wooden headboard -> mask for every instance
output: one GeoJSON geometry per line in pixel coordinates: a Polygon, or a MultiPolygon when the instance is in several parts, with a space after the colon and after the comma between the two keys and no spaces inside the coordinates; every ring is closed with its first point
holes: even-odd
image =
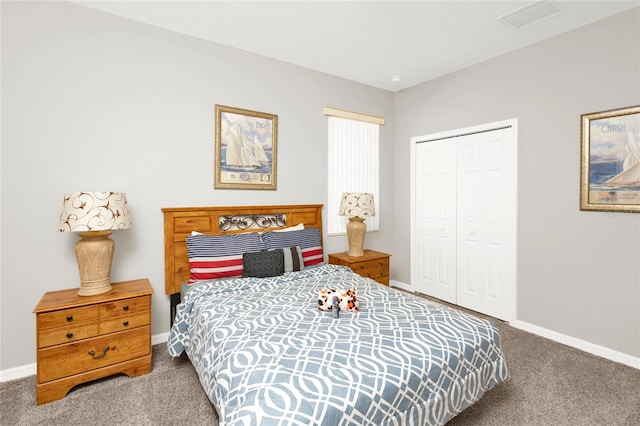
{"type": "Polygon", "coordinates": [[[186,238],[194,231],[212,235],[218,235],[254,231],[265,231],[278,229],[303,223],[306,228],[314,227],[319,229],[322,237],[322,204],[307,205],[242,206],[214,207],[191,207],[163,208],[164,220],[164,255],[165,277],[165,294],[170,295],[179,294],[182,286],[189,278],[190,273],[186,243],[186,238]]]}

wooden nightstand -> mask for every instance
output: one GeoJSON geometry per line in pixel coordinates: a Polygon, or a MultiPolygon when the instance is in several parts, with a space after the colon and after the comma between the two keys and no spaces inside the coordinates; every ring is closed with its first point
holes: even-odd
{"type": "Polygon", "coordinates": [[[372,250],[364,250],[364,255],[360,257],[350,257],[345,252],[329,254],[328,256],[329,264],[341,265],[350,267],[354,272],[362,276],[371,278],[380,283],[385,285],[389,285],[389,269],[390,255],[372,250]]]}
{"type": "Polygon", "coordinates": [[[107,293],[91,296],[78,296],[76,288],[45,293],[35,309],[37,332],[37,405],[63,398],[73,386],[90,381],[119,373],[136,376],[151,372],[151,295],[153,291],[148,278],[111,284],[113,289],[107,293]]]}

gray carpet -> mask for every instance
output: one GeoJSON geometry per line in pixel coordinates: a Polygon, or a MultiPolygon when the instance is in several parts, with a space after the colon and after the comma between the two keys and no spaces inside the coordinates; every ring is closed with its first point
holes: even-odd
{"type": "MultiPolygon", "coordinates": [[[[533,425],[621,425],[640,425],[640,370],[605,360],[503,324],[499,324],[504,349],[512,379],[492,389],[477,403],[452,420],[448,425],[497,425],[504,426],[533,425]]],[[[172,359],[167,353],[165,344],[153,346],[153,370],[150,374],[133,378],[120,375],[76,387],[61,400],[39,406],[35,406],[35,376],[0,384],[0,424],[5,425],[184,425],[218,425],[215,411],[201,388],[194,370],[187,358],[172,359]]]]}

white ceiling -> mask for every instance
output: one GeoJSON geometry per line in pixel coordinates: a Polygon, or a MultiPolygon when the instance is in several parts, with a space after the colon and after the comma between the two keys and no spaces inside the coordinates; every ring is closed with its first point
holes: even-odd
{"type": "Polygon", "coordinates": [[[394,92],[565,32],[640,5],[640,1],[545,1],[560,11],[555,16],[519,29],[497,18],[536,2],[532,1],[258,1],[175,1],[75,1],[75,3],[200,38],[394,92]],[[400,82],[392,82],[392,76],[400,76],[400,82]]]}

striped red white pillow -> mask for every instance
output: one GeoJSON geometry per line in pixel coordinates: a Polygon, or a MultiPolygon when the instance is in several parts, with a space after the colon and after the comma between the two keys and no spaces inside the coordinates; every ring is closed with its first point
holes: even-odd
{"type": "Polygon", "coordinates": [[[195,257],[189,259],[190,275],[189,283],[205,280],[237,277],[241,277],[243,273],[243,254],[238,255],[211,257],[195,257]]]}
{"type": "Polygon", "coordinates": [[[194,235],[187,237],[187,250],[189,258],[190,275],[189,284],[199,281],[211,279],[242,277],[243,273],[243,253],[260,252],[264,247],[258,233],[246,233],[242,234],[218,235],[194,235]]]}
{"type": "Polygon", "coordinates": [[[321,246],[310,247],[302,250],[302,255],[305,268],[306,267],[323,264],[324,262],[323,250],[321,246]]]}

